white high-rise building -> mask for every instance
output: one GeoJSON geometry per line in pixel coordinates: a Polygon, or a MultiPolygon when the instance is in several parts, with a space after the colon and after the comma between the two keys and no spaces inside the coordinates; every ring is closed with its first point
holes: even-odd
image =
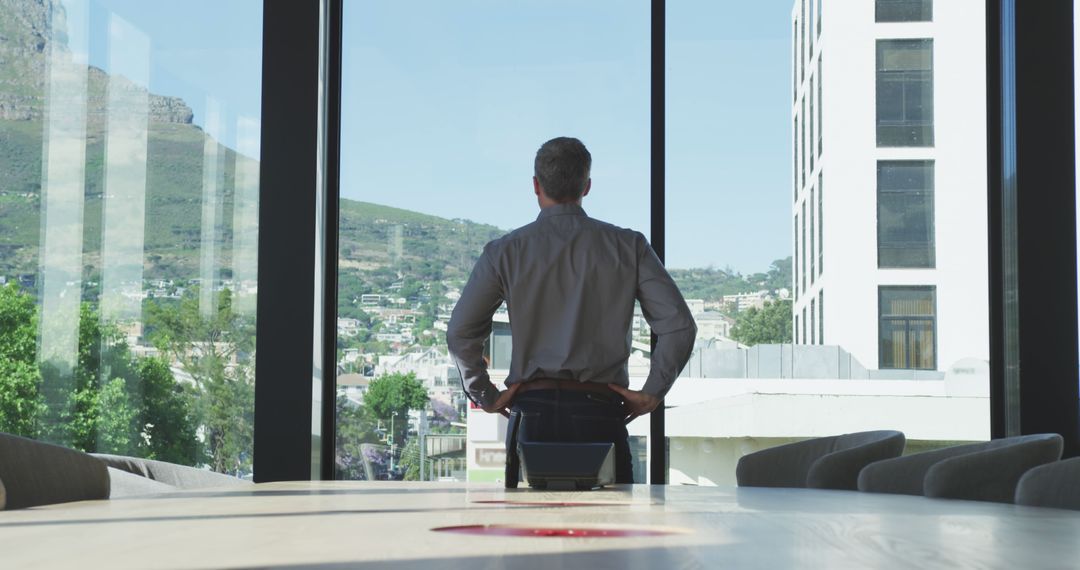
{"type": "Polygon", "coordinates": [[[975,0],[796,0],[792,11],[793,61],[792,107],[794,270],[793,340],[797,344],[841,345],[869,369],[950,371],[961,359],[989,359],[986,148],[985,5],[975,0]]]}

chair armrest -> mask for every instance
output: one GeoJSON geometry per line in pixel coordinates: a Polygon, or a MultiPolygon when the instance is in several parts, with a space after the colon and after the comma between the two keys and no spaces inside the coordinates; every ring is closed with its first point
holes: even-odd
{"type": "Polygon", "coordinates": [[[251,482],[242,480],[235,477],[203,469],[160,461],[132,457],[103,454],[94,454],[95,457],[105,462],[109,467],[159,482],[178,489],[193,489],[219,487],[250,486],[251,482]]]}

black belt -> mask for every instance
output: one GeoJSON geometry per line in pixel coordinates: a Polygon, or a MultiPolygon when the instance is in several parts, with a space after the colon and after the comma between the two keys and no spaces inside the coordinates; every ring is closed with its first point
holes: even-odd
{"type": "Polygon", "coordinates": [[[617,394],[608,387],[608,383],[586,382],[574,380],[560,379],[540,378],[522,382],[520,387],[517,393],[523,393],[536,390],[564,390],[589,392],[607,395],[617,394]]]}

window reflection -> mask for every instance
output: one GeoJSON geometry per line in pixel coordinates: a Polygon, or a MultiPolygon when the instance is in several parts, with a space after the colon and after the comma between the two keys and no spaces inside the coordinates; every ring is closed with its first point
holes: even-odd
{"type": "Polygon", "coordinates": [[[259,53],[261,49],[261,3],[252,0],[221,6],[208,2],[151,4],[126,0],[15,1],[0,4],[0,176],[0,324],[0,431],[47,440],[77,449],[151,458],[250,477],[255,344],[254,321],[258,224],[259,53]]]}

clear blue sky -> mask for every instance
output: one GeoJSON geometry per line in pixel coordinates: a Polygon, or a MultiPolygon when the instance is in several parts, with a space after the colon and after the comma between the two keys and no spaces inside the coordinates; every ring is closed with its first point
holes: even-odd
{"type": "MultiPolygon", "coordinates": [[[[537,211],[531,188],[532,157],[542,141],[568,134],[583,139],[594,156],[593,191],[584,204],[590,215],[649,233],[650,21],[648,0],[393,0],[345,1],[342,192],[344,196],[452,218],[465,218],[509,229],[532,221],[537,211]]],[[[668,2],[667,167],[667,256],[669,267],[730,266],[745,273],[765,270],[772,260],[790,255],[790,0],[721,1],[713,0],[672,0],[668,2]]],[[[143,0],[93,0],[91,12],[91,63],[107,69],[106,11],[114,11],[150,36],[152,91],[183,98],[195,111],[195,123],[204,125],[208,94],[224,103],[228,126],[239,116],[260,116],[261,0],[150,2],[143,0]]],[[[235,145],[234,127],[219,135],[226,144],[235,145]]]]}
{"type": "MultiPolygon", "coordinates": [[[[460,217],[510,228],[530,222],[538,212],[531,189],[532,159],[538,144],[557,135],[579,136],[589,147],[594,158],[593,189],[584,206],[592,216],[649,233],[650,19],[647,0],[528,0],[509,2],[420,0],[407,2],[346,2],[342,195],[453,218],[460,217]]],[[[669,267],[730,266],[742,272],[764,271],[772,260],[790,255],[790,1],[782,0],[735,1],[668,1],[667,256],[669,267]]]]}
{"type": "MultiPolygon", "coordinates": [[[[148,37],[150,48],[150,90],[156,94],[182,98],[194,111],[196,125],[205,126],[207,97],[214,97],[223,107],[223,132],[213,133],[221,142],[233,148],[237,146],[235,125],[239,116],[259,119],[261,111],[262,0],[184,0],[180,2],[151,0],[89,0],[90,63],[109,72],[110,49],[128,47],[113,46],[109,39],[108,27],[110,15],[119,16],[148,37]]],[[[87,0],[63,0],[66,4],[87,0]]]]}

